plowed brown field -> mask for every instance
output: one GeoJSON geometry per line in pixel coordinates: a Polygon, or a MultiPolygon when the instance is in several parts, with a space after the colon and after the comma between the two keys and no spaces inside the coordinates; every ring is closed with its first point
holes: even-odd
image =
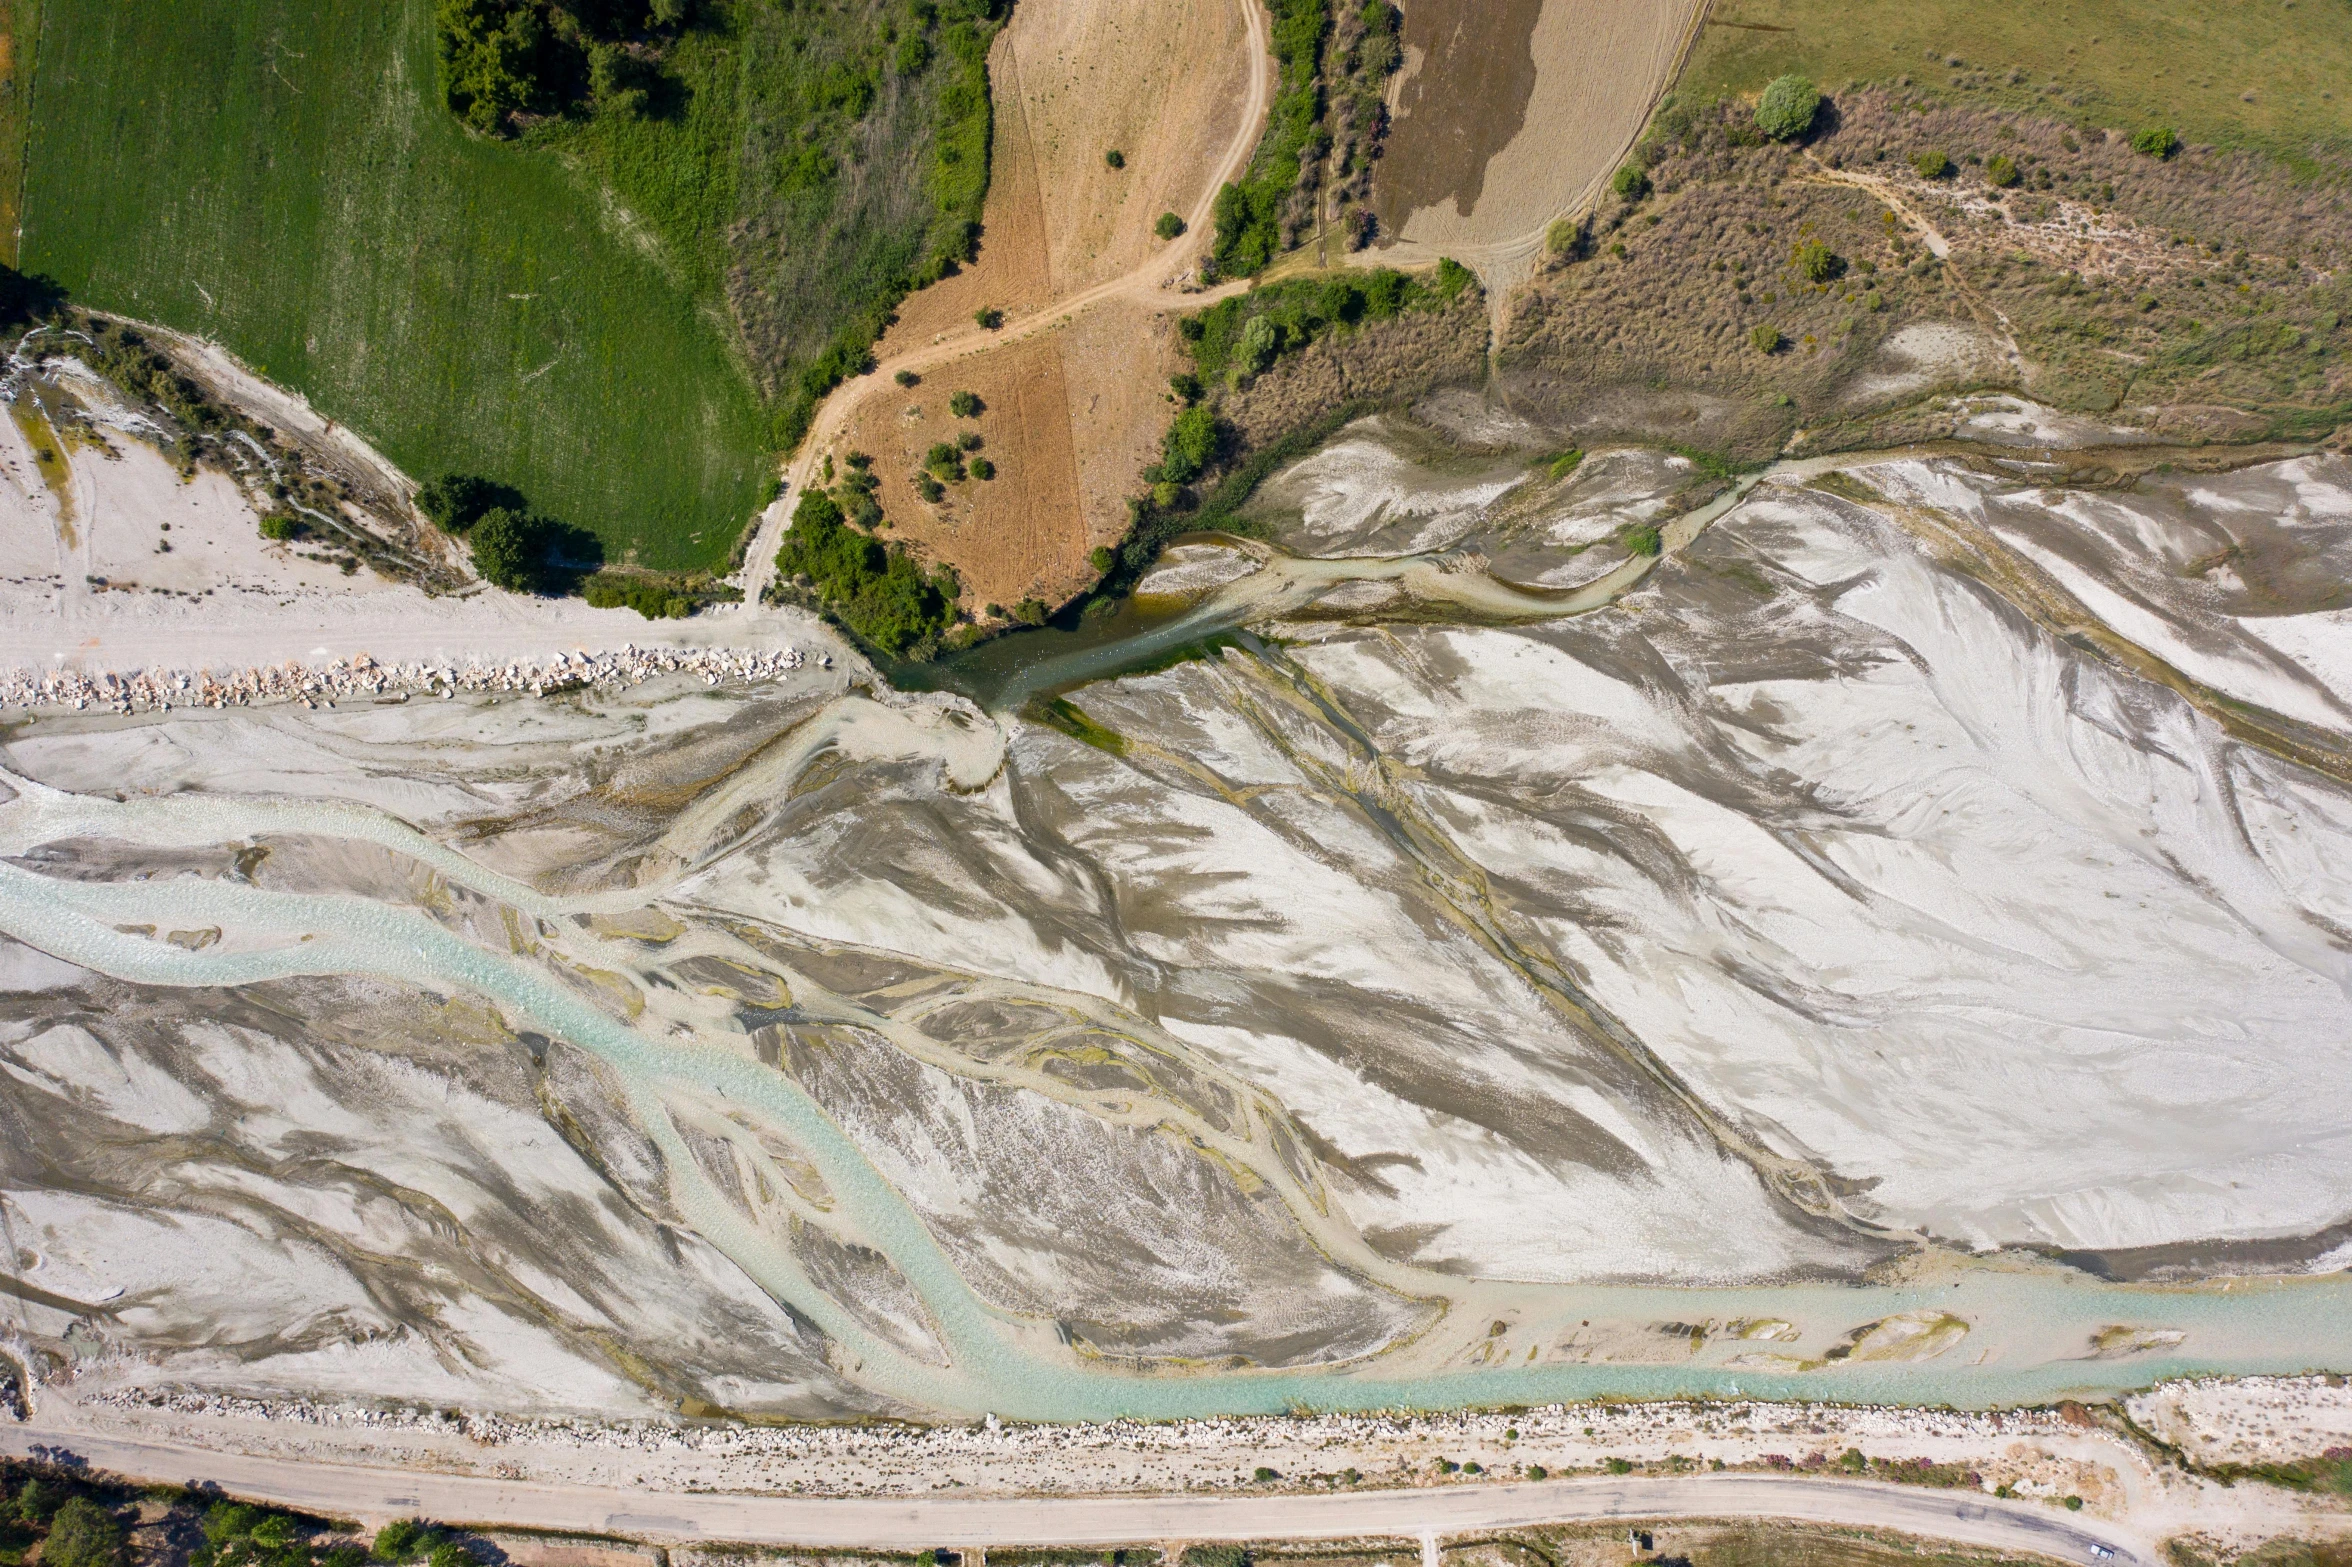
{"type": "Polygon", "coordinates": [[[1413,262],[1450,254],[1479,270],[1497,301],[1537,254],[1546,225],[1599,191],[1667,86],[1703,9],[1704,0],[1416,0],[1404,6],[1405,65],[1391,87],[1393,122],[1376,186],[1382,230],[1392,237],[1385,261],[1413,262]]]}

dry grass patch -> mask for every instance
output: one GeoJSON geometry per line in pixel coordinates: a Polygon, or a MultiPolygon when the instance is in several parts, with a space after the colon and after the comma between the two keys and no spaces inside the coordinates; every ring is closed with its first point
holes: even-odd
{"type": "Polygon", "coordinates": [[[1504,381],[1521,404],[1583,434],[1619,433],[1762,457],[1794,429],[1904,405],[1940,388],[2013,387],[2059,406],[2157,419],[2177,435],[2318,436],[2343,421],[2352,397],[2345,319],[2352,309],[2352,197],[2252,154],[2193,149],[2164,162],[2043,118],[1871,90],[1842,97],[1808,147],[1744,146],[1744,109],[1666,114],[1649,154],[1654,194],[1615,202],[1521,302],[1497,355],[1504,381]],[[1956,172],[1924,180],[1912,163],[1920,151],[1948,152],[1956,172]],[[2006,189],[1986,183],[1985,162],[2008,157],[2019,175],[2006,189]],[[1939,261],[1923,225],[1950,246],[1939,261]]]}

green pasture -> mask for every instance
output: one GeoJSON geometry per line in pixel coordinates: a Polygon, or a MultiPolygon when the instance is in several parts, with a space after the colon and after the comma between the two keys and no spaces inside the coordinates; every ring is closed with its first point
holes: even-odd
{"type": "MultiPolygon", "coordinates": [[[[431,0],[42,0],[34,110],[25,161],[22,268],[51,276],[86,306],[203,333],[354,429],[419,478],[450,469],[484,473],[523,490],[537,510],[596,532],[611,558],[667,570],[721,565],[772,475],[770,424],[717,298],[720,258],[709,242],[734,196],[731,180],[648,215],[629,210],[584,156],[469,136],[438,99],[431,0]]],[[[721,136],[688,104],[685,121],[706,158],[721,136]]]]}

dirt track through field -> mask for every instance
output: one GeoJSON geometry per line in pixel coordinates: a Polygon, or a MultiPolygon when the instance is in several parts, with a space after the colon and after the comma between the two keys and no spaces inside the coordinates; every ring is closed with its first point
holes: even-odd
{"type": "Polygon", "coordinates": [[[844,385],[822,408],[788,475],[787,496],[765,516],[742,579],[752,593],[765,586],[790,506],[828,453],[874,455],[892,537],[957,566],[970,609],[1036,596],[1057,603],[1092,580],[1087,553],[1125,530],[1124,503],[1171,415],[1165,380],[1178,366],[1172,316],[1206,301],[1180,292],[1207,238],[1215,191],[1245,163],[1261,128],[1272,77],[1260,0],[1024,0],[990,54],[997,127],[980,257],[964,271],[910,298],[877,349],[878,371],[844,385]],[[999,477],[956,483],[938,506],[919,500],[911,476],[925,449],[976,427],[999,477]],[[979,421],[950,420],[945,398],[971,389],[989,405],[979,421]],[[1188,231],[1171,243],[1152,229],[1163,211],[1178,212],[1188,231]],[[985,332],[972,319],[983,306],[1005,312],[1003,328],[985,332]],[[901,369],[924,377],[914,389],[894,384],[901,369]],[[1113,170],[1103,154],[1116,148],[1126,166],[1113,170]]]}

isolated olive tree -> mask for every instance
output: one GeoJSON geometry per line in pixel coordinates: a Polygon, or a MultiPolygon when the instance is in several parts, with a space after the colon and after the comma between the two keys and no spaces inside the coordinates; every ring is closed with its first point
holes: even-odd
{"type": "Polygon", "coordinates": [[[1770,139],[1784,141],[1800,138],[1811,128],[1821,101],[1820,93],[1811,79],[1790,73],[1776,79],[1766,87],[1755,111],[1755,124],[1770,139]]]}

